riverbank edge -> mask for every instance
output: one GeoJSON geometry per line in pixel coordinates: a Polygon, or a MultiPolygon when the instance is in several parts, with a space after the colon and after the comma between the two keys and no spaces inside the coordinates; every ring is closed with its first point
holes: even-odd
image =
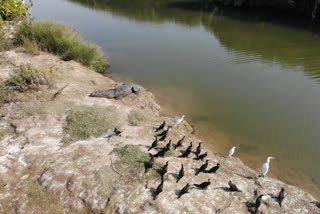
{"type": "MultiPolygon", "coordinates": [[[[79,92],[71,89],[72,87],[67,88],[63,93],[67,100],[56,101],[60,102],[68,100],[68,111],[75,103],[79,104],[94,105],[114,105],[121,113],[121,117],[125,122],[132,109],[139,109],[143,115],[151,115],[151,116],[139,121],[135,126],[127,122],[120,128],[128,131],[119,139],[115,139],[112,143],[112,149],[107,149],[110,151],[119,146],[123,145],[123,138],[128,140],[124,143],[126,144],[139,145],[142,151],[146,152],[147,146],[151,144],[153,136],[153,127],[159,125],[164,119],[173,126],[175,119],[166,116],[161,114],[161,108],[155,101],[151,92],[144,92],[139,95],[130,95],[121,101],[105,99],[106,98],[90,98],[86,95],[94,89],[107,89],[121,84],[123,83],[116,82],[105,76],[103,76],[85,67],[74,61],[66,62],[50,54],[42,52],[36,56],[25,54],[23,49],[14,49],[1,53],[3,57],[5,55],[9,57],[4,59],[1,63],[3,65],[2,70],[7,69],[5,74],[1,74],[2,81],[9,77],[11,72],[22,64],[29,62],[37,67],[48,67],[49,63],[52,66],[57,67],[59,71],[58,78],[54,88],[49,90],[50,93],[59,91],[65,85],[78,84],[79,78],[75,80],[72,78],[76,75],[81,75],[81,77],[89,80],[96,83],[91,84],[89,88],[79,92]],[[147,132],[139,141],[139,136],[135,136],[133,139],[128,138],[138,130],[147,132]],[[62,75],[68,75],[64,77],[68,80],[61,80],[62,75]],[[68,67],[72,68],[71,71],[67,71],[68,67]],[[69,75],[65,73],[70,72],[69,75]]],[[[41,147],[37,147],[41,140],[34,136],[26,127],[30,126],[23,121],[19,121],[16,117],[13,123],[11,119],[16,116],[15,112],[23,103],[19,100],[18,102],[7,104],[1,107],[1,114],[5,115],[1,122],[12,127],[12,124],[17,124],[13,133],[11,133],[1,140],[2,148],[2,161],[4,160],[3,156],[11,155],[19,157],[22,153],[26,167],[42,166],[34,160],[31,161],[31,154],[38,153],[41,147]],[[20,149],[17,151],[12,151],[12,147],[8,149],[3,148],[13,144],[18,144],[20,149]],[[24,143],[27,138],[29,143],[24,143]],[[26,161],[29,155],[30,161],[26,161]],[[24,138],[19,140],[15,140],[21,138],[22,135],[24,138]],[[21,148],[21,141],[24,146],[21,148]],[[22,151],[26,148],[26,152],[22,151]],[[34,142],[31,142],[32,140],[34,138],[34,142]]],[[[210,160],[221,163],[227,168],[218,175],[227,180],[231,177],[235,176],[231,174],[236,173],[252,178],[244,178],[249,181],[242,180],[243,184],[241,185],[242,189],[251,189],[250,184],[258,182],[257,187],[258,190],[260,185],[262,187],[259,191],[263,192],[264,186],[264,182],[270,183],[274,183],[274,185],[268,188],[278,191],[283,184],[290,189],[291,193],[296,194],[295,199],[289,202],[295,203],[295,200],[303,198],[310,202],[315,201],[315,199],[312,195],[292,186],[283,183],[275,179],[267,177],[265,180],[259,180],[258,173],[248,167],[237,158],[230,159],[226,157],[217,156],[208,151],[210,160]],[[240,172],[231,172],[238,169],[240,172]]],[[[99,141],[99,146],[101,142],[105,140],[102,137],[86,139],[86,140],[74,142],[66,146],[61,144],[60,141],[63,135],[63,128],[64,120],[57,122],[60,128],[58,136],[54,136],[60,140],[51,145],[52,142],[46,143],[46,147],[44,154],[53,154],[52,152],[58,144],[59,149],[53,152],[70,147],[65,150],[75,149],[71,147],[81,144],[85,144],[89,149],[90,145],[89,143],[99,141]]],[[[201,142],[198,138],[192,134],[192,128],[185,120],[179,127],[172,132],[172,138],[174,143],[183,135],[187,136],[188,141],[201,142]]],[[[4,199],[11,196],[18,196],[9,192],[14,185],[13,183],[8,187],[7,182],[8,178],[4,178],[6,173],[12,169],[23,171],[20,166],[9,164],[11,166],[0,169],[5,173],[2,173],[1,181],[3,182],[1,191],[3,191],[0,195],[0,199],[4,199]]],[[[108,204],[105,203],[106,212],[119,209],[124,207],[129,208],[134,205],[134,202],[125,206],[119,204],[119,198],[124,197],[119,193],[117,192],[110,196],[108,200],[111,205],[107,208],[108,204]]],[[[38,126],[44,121],[48,122],[47,119],[42,121],[40,112],[27,113],[31,115],[27,115],[24,114],[20,119],[29,121],[31,120],[35,123],[40,122],[34,126],[38,126]]],[[[164,206],[166,202],[165,196],[160,199],[163,200],[158,204],[152,204],[158,212],[166,212],[166,207],[164,206]]],[[[181,160],[176,160],[175,156],[179,153],[175,151],[174,156],[166,157],[161,163],[168,159],[172,163],[176,163],[177,167],[180,166],[181,160]]],[[[128,191],[140,187],[135,184],[133,185],[124,185],[124,189],[128,191]]],[[[188,160],[187,164],[191,167],[197,166],[201,163],[188,160]]],[[[60,109],[55,114],[59,116],[66,115],[65,109],[60,109]]],[[[34,176],[41,180],[44,174],[43,170],[39,169],[40,174],[31,176],[34,177],[34,176]]],[[[12,173],[20,180],[26,180],[22,179],[26,174],[12,173]]],[[[304,207],[297,207],[303,211],[299,213],[303,213],[305,208],[309,212],[309,208],[306,204],[304,207]]],[[[113,158],[111,157],[118,158],[113,155],[106,154],[106,159],[113,158]]],[[[45,130],[50,131],[51,128],[43,126],[41,131],[45,130]]],[[[188,200],[184,202],[190,202],[190,205],[181,204],[178,206],[191,206],[192,202],[188,200]]],[[[246,209],[242,207],[237,211],[245,213],[246,209]]],[[[227,209],[232,209],[237,210],[236,204],[232,208],[224,208],[227,213],[227,209]]],[[[95,208],[89,208],[93,210],[99,208],[94,206],[94,201],[90,206],[95,208]]],[[[139,180],[140,184],[145,182],[149,183],[149,181],[142,179],[143,181],[139,180]]],[[[52,138],[52,133],[48,136],[42,135],[43,138],[48,137],[52,138]]],[[[178,208],[167,208],[173,212],[178,208]]],[[[278,211],[277,205],[272,208],[273,210],[278,211]]],[[[2,162],[2,165],[6,165],[9,163],[9,159],[8,162],[2,162]]],[[[41,181],[40,186],[44,185],[46,181],[41,181]]],[[[27,95],[33,97],[34,92],[32,92],[27,95]]],[[[205,179],[210,175],[201,175],[205,179]]],[[[48,120],[55,120],[56,115],[48,120]]],[[[83,83],[72,89],[76,89],[81,85],[83,87],[83,83]]],[[[156,184],[157,181],[152,180],[151,183],[156,184]]],[[[16,185],[21,185],[21,183],[17,181],[16,185]]],[[[298,212],[291,210],[291,213],[298,213],[298,212]]],[[[215,195],[207,195],[214,198],[215,198],[215,195]]],[[[168,178],[170,183],[173,178],[168,178]]],[[[57,168],[51,168],[53,172],[57,168]]],[[[67,186],[67,192],[71,192],[70,191],[67,186]]],[[[39,98],[38,96],[37,99],[41,99],[41,93],[39,98]]],[[[173,171],[178,171],[175,167],[173,171]]],[[[51,185],[49,181],[46,185],[51,185]]],[[[251,190],[248,195],[252,195],[251,190]]],[[[271,208],[266,206],[266,210],[271,208]]],[[[238,176],[239,182],[240,183],[240,176],[238,176]]],[[[81,203],[90,204],[91,202],[81,203]]],[[[28,103],[29,99],[24,101],[28,103]]],[[[204,151],[206,146],[204,142],[204,151]]],[[[239,197],[233,195],[231,197],[239,197]]],[[[92,160],[95,160],[92,155],[92,160]]],[[[82,193],[79,190],[79,195],[82,193]]],[[[41,114],[48,114],[42,112],[41,114]]]]}

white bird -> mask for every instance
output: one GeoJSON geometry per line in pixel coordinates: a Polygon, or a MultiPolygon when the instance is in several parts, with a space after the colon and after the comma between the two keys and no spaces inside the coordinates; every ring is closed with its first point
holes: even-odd
{"type": "Polygon", "coordinates": [[[182,117],[176,121],[175,125],[173,126],[176,127],[183,121],[183,120],[185,116],[183,114],[182,117]]]}
{"type": "Polygon", "coordinates": [[[229,156],[231,159],[231,157],[234,153],[235,152],[235,148],[238,148],[234,146],[234,147],[231,148],[229,152],[229,156]]]}
{"type": "Polygon", "coordinates": [[[266,176],[267,173],[269,169],[269,164],[271,159],[276,159],[273,157],[268,157],[267,160],[267,162],[263,164],[262,169],[263,178],[265,176],[266,176]]]}

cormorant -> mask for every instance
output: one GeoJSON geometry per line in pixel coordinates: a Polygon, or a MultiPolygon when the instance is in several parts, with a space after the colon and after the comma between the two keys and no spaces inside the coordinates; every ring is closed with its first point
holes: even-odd
{"type": "Polygon", "coordinates": [[[284,199],[284,190],[286,190],[282,187],[279,193],[277,198],[278,200],[279,206],[281,207],[282,206],[282,202],[284,199]]]}
{"type": "Polygon", "coordinates": [[[234,191],[243,192],[239,190],[235,184],[234,185],[230,179],[228,183],[228,184],[230,188],[229,189],[230,191],[234,191]]]}
{"type": "Polygon", "coordinates": [[[183,141],[185,138],[185,136],[183,136],[177,143],[175,146],[175,149],[182,146],[183,141]]]}
{"type": "Polygon", "coordinates": [[[181,164],[181,168],[179,172],[178,178],[176,182],[177,183],[178,183],[180,179],[184,176],[184,168],[183,164],[181,164]]]}
{"type": "Polygon", "coordinates": [[[159,140],[160,141],[164,141],[166,139],[167,135],[162,136],[159,140]]]}
{"type": "Polygon", "coordinates": [[[166,130],[156,136],[163,136],[167,135],[168,132],[171,127],[172,126],[168,126],[166,130]]]}
{"type": "Polygon", "coordinates": [[[166,147],[163,148],[154,155],[152,156],[155,157],[164,157],[164,156],[167,151],[165,148],[166,147]]]}
{"type": "Polygon", "coordinates": [[[190,188],[190,184],[188,182],[180,191],[178,197],[177,196],[178,199],[183,195],[187,193],[189,193],[190,188]]]}
{"type": "Polygon", "coordinates": [[[150,159],[148,163],[146,163],[145,168],[146,166],[145,173],[147,173],[150,167],[151,168],[152,168],[154,163],[154,159],[153,155],[149,153],[150,159]]]}
{"type": "Polygon", "coordinates": [[[268,157],[267,160],[267,162],[263,164],[262,169],[262,173],[263,177],[265,177],[269,169],[269,164],[271,159],[276,159],[273,157],[268,157]]]}
{"type": "Polygon", "coordinates": [[[167,172],[168,167],[168,163],[169,161],[166,162],[166,163],[162,168],[160,172],[161,177],[163,177],[167,172]]]}
{"type": "Polygon", "coordinates": [[[204,172],[208,165],[208,160],[206,160],[206,163],[202,165],[201,166],[198,171],[197,171],[195,175],[197,175],[201,172],[204,172]]]}
{"type": "Polygon", "coordinates": [[[234,147],[231,148],[229,152],[229,157],[231,158],[235,151],[235,148],[238,148],[234,146],[234,147]]]}
{"type": "Polygon", "coordinates": [[[217,169],[218,170],[220,166],[219,162],[218,164],[210,169],[205,171],[205,173],[216,173],[217,169]]]}
{"type": "Polygon", "coordinates": [[[255,209],[255,213],[257,213],[259,208],[261,204],[262,198],[264,196],[262,193],[256,200],[254,205],[255,209]]]}
{"type": "Polygon", "coordinates": [[[191,142],[189,147],[184,151],[182,155],[178,156],[179,157],[181,158],[188,157],[191,152],[192,144],[192,142],[191,142]]]}
{"type": "Polygon", "coordinates": [[[149,151],[153,148],[157,146],[158,144],[158,140],[157,136],[155,136],[155,140],[153,142],[151,146],[148,150],[149,151]]]}
{"type": "Polygon", "coordinates": [[[115,127],[114,132],[116,135],[117,136],[121,136],[122,131],[121,131],[116,128],[115,127]]]}
{"type": "Polygon", "coordinates": [[[207,158],[207,152],[205,152],[205,153],[198,156],[199,157],[194,158],[194,160],[201,160],[202,161],[206,156],[207,158]]]}
{"type": "Polygon", "coordinates": [[[160,184],[158,186],[154,194],[154,196],[153,200],[156,200],[158,196],[163,190],[163,186],[164,180],[162,179],[160,184]]]}
{"type": "Polygon", "coordinates": [[[155,132],[159,132],[158,131],[163,129],[165,127],[166,123],[164,120],[163,122],[155,131],[155,132]]]}
{"type": "Polygon", "coordinates": [[[183,120],[185,116],[183,114],[182,117],[176,121],[175,125],[173,126],[176,127],[183,121],[183,120]]]}
{"type": "Polygon", "coordinates": [[[201,143],[202,145],[201,141],[196,149],[196,152],[195,153],[197,157],[200,155],[201,151],[201,143]]]}
{"type": "Polygon", "coordinates": [[[209,178],[207,182],[204,182],[200,184],[194,184],[195,186],[201,189],[206,189],[211,183],[209,178]]]}
{"type": "Polygon", "coordinates": [[[171,142],[171,141],[170,139],[168,144],[165,145],[167,146],[163,147],[168,151],[170,150],[171,142]]]}

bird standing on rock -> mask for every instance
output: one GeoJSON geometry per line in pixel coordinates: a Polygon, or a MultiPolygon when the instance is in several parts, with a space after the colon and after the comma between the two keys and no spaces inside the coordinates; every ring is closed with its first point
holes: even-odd
{"type": "Polygon", "coordinates": [[[167,129],[161,133],[156,136],[160,136],[159,137],[161,136],[162,137],[167,135],[169,130],[171,127],[170,125],[168,128],[167,126],[167,129]]]}
{"type": "Polygon", "coordinates": [[[271,159],[276,159],[273,157],[268,157],[267,160],[267,162],[263,164],[262,169],[262,173],[263,177],[265,177],[269,169],[269,164],[271,159]]]}
{"type": "Polygon", "coordinates": [[[185,136],[183,136],[177,143],[175,146],[175,149],[182,146],[183,141],[185,138],[185,136]]]}
{"type": "Polygon", "coordinates": [[[201,151],[201,143],[202,145],[201,141],[196,149],[195,155],[198,157],[200,155],[201,151]]]}
{"type": "Polygon", "coordinates": [[[166,144],[165,148],[168,152],[170,150],[171,142],[171,141],[170,139],[168,144],[166,144]]]}
{"type": "Polygon", "coordinates": [[[184,176],[184,168],[183,164],[181,164],[181,168],[179,172],[178,178],[176,182],[177,183],[178,183],[180,179],[184,176]]]}
{"type": "Polygon", "coordinates": [[[155,157],[164,157],[164,156],[167,151],[165,147],[163,148],[154,155],[152,156],[155,157]]]}
{"type": "Polygon", "coordinates": [[[195,175],[197,175],[201,172],[205,172],[206,167],[207,169],[208,164],[208,160],[206,160],[206,163],[202,165],[201,166],[198,171],[197,171],[195,175]]]}
{"type": "Polygon", "coordinates": [[[166,162],[166,163],[162,168],[160,172],[161,177],[163,177],[167,172],[168,167],[168,163],[169,161],[166,162]]]}
{"type": "Polygon", "coordinates": [[[154,194],[153,200],[156,200],[158,196],[163,190],[163,186],[164,180],[162,179],[160,184],[158,186],[154,194]]]}
{"type": "Polygon", "coordinates": [[[282,202],[284,199],[284,190],[286,190],[282,187],[279,193],[277,198],[278,200],[279,206],[282,207],[282,202]]]}
{"type": "Polygon", "coordinates": [[[254,205],[255,209],[255,213],[257,213],[262,201],[262,197],[265,195],[261,194],[256,200],[254,205]]]}
{"type": "Polygon", "coordinates": [[[216,171],[220,168],[220,164],[218,163],[217,165],[208,170],[205,170],[205,173],[216,173],[216,171]]]}
{"type": "Polygon", "coordinates": [[[206,189],[211,183],[209,178],[207,182],[204,182],[200,184],[194,184],[195,186],[201,189],[206,189]]]}
{"type": "Polygon", "coordinates": [[[176,121],[175,125],[173,126],[176,127],[183,121],[183,120],[185,116],[183,114],[182,117],[176,121]]]}
{"type": "Polygon", "coordinates": [[[154,161],[154,156],[153,158],[152,154],[149,153],[150,159],[148,163],[146,163],[146,166],[145,173],[147,173],[149,169],[153,167],[154,161]]]}
{"type": "Polygon", "coordinates": [[[235,148],[238,148],[234,146],[234,147],[231,148],[229,152],[229,157],[231,158],[235,151],[235,148]]]}
{"type": "Polygon", "coordinates": [[[234,191],[235,193],[235,191],[239,192],[243,192],[239,190],[235,184],[233,184],[231,180],[229,180],[228,185],[229,185],[229,189],[230,191],[234,191]]]}
{"type": "Polygon", "coordinates": [[[153,148],[157,146],[158,144],[158,140],[157,136],[155,136],[155,140],[153,142],[151,146],[148,150],[149,151],[153,148]]]}
{"type": "Polygon", "coordinates": [[[194,160],[201,160],[202,161],[206,156],[207,158],[207,152],[205,152],[205,153],[198,156],[199,157],[194,158],[194,160]]]}
{"type": "Polygon", "coordinates": [[[179,199],[181,196],[187,193],[189,193],[190,188],[190,184],[188,182],[180,191],[177,198],[179,199]]]}
{"type": "Polygon", "coordinates": [[[190,144],[182,155],[178,156],[179,157],[181,158],[188,157],[191,152],[192,146],[192,142],[190,142],[190,144]]]}
{"type": "Polygon", "coordinates": [[[164,120],[163,123],[154,131],[157,132],[161,130],[165,127],[166,123],[164,120]]]}
{"type": "Polygon", "coordinates": [[[166,139],[167,135],[162,136],[159,140],[160,141],[164,141],[166,139]]]}

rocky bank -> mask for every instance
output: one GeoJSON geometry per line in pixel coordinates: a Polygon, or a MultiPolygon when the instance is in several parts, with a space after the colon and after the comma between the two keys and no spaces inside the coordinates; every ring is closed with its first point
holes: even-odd
{"type": "MultiPolygon", "coordinates": [[[[93,91],[108,89],[121,85],[107,77],[101,75],[73,61],[66,62],[53,55],[42,52],[36,56],[26,54],[22,48],[0,53],[0,77],[2,82],[10,78],[10,73],[22,64],[28,63],[39,69],[49,69],[52,76],[52,83],[50,87],[43,87],[39,90],[17,94],[15,101],[3,104],[0,109],[0,147],[0,213],[176,213],[248,213],[248,207],[260,193],[267,196],[259,209],[261,213],[320,213],[320,209],[314,197],[300,189],[270,177],[260,178],[256,172],[245,165],[236,156],[232,158],[217,156],[208,150],[209,168],[220,162],[221,167],[216,174],[201,173],[195,177],[195,170],[205,162],[193,160],[194,154],[187,158],[176,158],[192,141],[196,146],[201,140],[192,134],[193,130],[185,120],[176,128],[170,130],[167,140],[159,144],[164,145],[171,139],[174,145],[182,136],[186,136],[182,149],[172,150],[165,157],[156,159],[156,167],[160,167],[169,161],[168,172],[165,176],[164,188],[157,200],[152,201],[152,194],[160,182],[157,172],[153,170],[145,174],[141,162],[154,138],[154,129],[165,119],[170,126],[174,124],[175,119],[163,115],[161,108],[155,101],[153,95],[147,91],[142,91],[137,95],[133,93],[120,100],[87,96],[93,91]],[[66,126],[70,112],[80,108],[90,108],[105,109],[109,119],[105,132],[101,136],[89,137],[84,140],[67,140],[66,126]],[[209,178],[211,179],[211,184],[207,190],[191,189],[189,193],[177,199],[178,190],[188,183],[201,183],[209,178]],[[285,198],[281,209],[272,195],[277,195],[281,187],[285,188],[285,198]],[[177,185],[175,177],[179,171],[182,162],[186,170],[185,175],[177,185]],[[227,183],[231,179],[242,192],[229,192],[227,183]],[[123,133],[110,139],[104,138],[117,126],[123,133]]],[[[149,151],[154,154],[156,150],[149,151]]]]}

